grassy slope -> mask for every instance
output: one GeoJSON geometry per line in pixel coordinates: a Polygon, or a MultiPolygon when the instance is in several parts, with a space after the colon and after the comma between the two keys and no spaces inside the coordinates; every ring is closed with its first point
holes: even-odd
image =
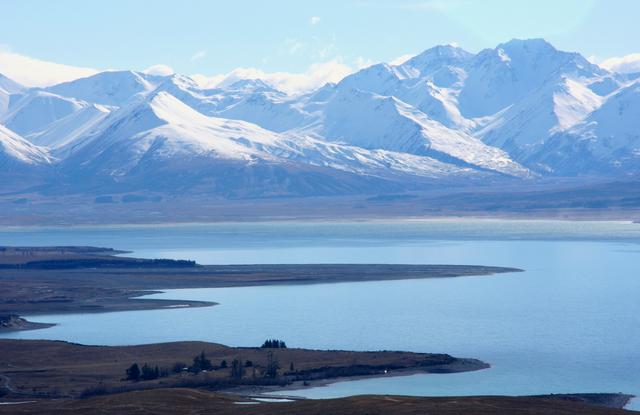
{"type": "Polygon", "coordinates": [[[400,352],[362,352],[289,349],[233,348],[218,344],[199,342],[180,342],[133,346],[108,347],[104,346],[86,346],[56,341],[0,340],[0,375],[7,376],[16,397],[52,397],[63,396],[78,397],[88,390],[99,386],[110,392],[146,388],[185,386],[203,386],[220,388],[236,386],[231,380],[229,368],[201,374],[181,373],[155,380],[135,382],[124,380],[126,369],[133,363],[172,368],[177,361],[190,366],[194,357],[203,350],[215,366],[224,359],[230,364],[235,358],[244,361],[251,360],[256,368],[246,368],[242,384],[263,384],[263,372],[267,364],[268,354],[272,353],[281,366],[280,379],[294,365],[293,377],[320,379],[348,375],[360,375],[379,374],[388,368],[392,374],[395,370],[415,370],[430,372],[478,370],[487,367],[484,363],[471,359],[457,359],[447,355],[400,352]]]}
{"type": "Polygon", "coordinates": [[[389,414],[400,415],[434,414],[443,415],[458,415],[465,414],[488,415],[613,415],[632,414],[630,411],[593,406],[574,401],[567,401],[543,398],[483,397],[467,397],[425,398],[390,396],[359,396],[339,399],[323,400],[306,400],[282,403],[263,403],[256,405],[239,405],[234,403],[243,399],[209,392],[190,389],[173,389],[136,392],[72,401],[52,401],[20,405],[9,408],[0,408],[0,413],[48,415],[64,413],[69,415],[82,414],[151,414],[164,415],[183,414],[198,415],[202,414],[289,415],[299,414],[310,415],[385,415],[389,414]]]}

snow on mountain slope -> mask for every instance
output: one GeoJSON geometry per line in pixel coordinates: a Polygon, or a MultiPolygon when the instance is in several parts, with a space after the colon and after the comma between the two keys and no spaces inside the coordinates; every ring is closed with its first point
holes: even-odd
{"type": "Polygon", "coordinates": [[[346,91],[355,89],[374,93],[379,95],[388,96],[392,95],[402,88],[401,80],[405,77],[391,65],[384,63],[380,63],[368,67],[346,77],[336,85],[336,89],[346,91]]]}
{"type": "Polygon", "coordinates": [[[197,111],[210,116],[247,121],[276,132],[281,132],[308,124],[311,120],[311,116],[301,109],[300,103],[290,97],[259,80],[242,80],[213,89],[201,89],[196,82],[189,78],[178,75],[174,75],[159,86],[158,90],[165,91],[174,96],[197,111]]]}
{"type": "Polygon", "coordinates": [[[198,83],[189,77],[177,74],[175,74],[168,77],[158,85],[155,91],[164,91],[172,95],[191,107],[203,113],[205,113],[211,109],[212,105],[215,106],[210,100],[206,90],[202,90],[198,83]]]}
{"type": "Polygon", "coordinates": [[[432,81],[421,79],[419,81],[407,86],[404,90],[399,91],[394,96],[420,110],[430,118],[439,122],[447,127],[467,132],[471,131],[476,125],[474,121],[464,118],[458,109],[457,96],[457,91],[447,88],[436,86],[432,81]]]}
{"type": "MultiPolygon", "coordinates": [[[[419,109],[433,119],[449,127],[465,130],[472,128],[474,125],[473,121],[465,119],[458,111],[456,93],[450,89],[436,86],[426,68],[423,72],[406,64],[399,66],[393,66],[385,64],[373,65],[347,77],[337,84],[334,89],[339,93],[347,93],[351,90],[356,89],[361,91],[370,92],[378,95],[397,98],[419,109]],[[421,77],[424,72],[426,77],[421,77]]],[[[435,62],[431,62],[431,66],[435,67],[435,62]]],[[[418,55],[415,59],[422,55],[418,55]]]]}
{"type": "Polygon", "coordinates": [[[496,175],[464,166],[457,166],[431,158],[382,150],[370,150],[334,143],[328,143],[312,136],[291,133],[279,134],[246,122],[205,116],[166,92],[160,91],[146,97],[139,103],[119,110],[110,115],[88,136],[71,144],[63,150],[69,155],[61,162],[61,175],[73,179],[76,189],[143,189],[167,192],[192,190],[234,195],[285,195],[338,194],[389,189],[397,191],[417,186],[421,181],[453,183],[491,177],[496,175]]]}
{"type": "Polygon", "coordinates": [[[460,85],[466,77],[466,66],[473,60],[474,55],[458,47],[447,45],[440,45],[429,49],[403,63],[398,70],[410,77],[414,78],[419,77],[430,81],[435,85],[442,87],[455,87],[460,85]]]}
{"type": "MultiPolygon", "coordinates": [[[[230,174],[245,174],[264,185],[270,180],[283,184],[284,177],[256,177],[255,171],[274,173],[286,171],[303,182],[307,193],[312,193],[309,180],[321,187],[340,186],[340,179],[369,185],[372,181],[382,183],[396,183],[395,187],[404,188],[401,178],[408,177],[449,181],[458,181],[464,178],[488,177],[492,175],[464,166],[457,166],[431,158],[382,150],[370,150],[334,143],[328,143],[309,135],[279,134],[246,122],[204,116],[166,92],[161,91],[150,96],[137,106],[123,109],[109,116],[93,134],[73,144],[67,151],[69,155],[62,163],[63,171],[69,176],[93,179],[102,177],[122,184],[146,180],[154,177],[153,187],[175,185],[175,179],[180,178],[180,187],[196,187],[210,181],[218,182],[230,174]]],[[[300,190],[286,184],[287,192],[294,193],[300,190]]],[[[278,190],[271,185],[271,191],[278,190]]]]}
{"type": "Polygon", "coordinates": [[[83,159],[90,162],[93,157],[113,157],[112,163],[119,165],[125,160],[131,165],[138,163],[141,157],[156,157],[160,159],[193,155],[217,158],[239,159],[249,161],[256,155],[269,156],[260,152],[259,147],[272,144],[278,139],[276,134],[247,123],[208,117],[194,110],[166,92],[159,92],[130,111],[95,137],[84,140],[80,145],[94,154],[87,154],[83,159]],[[241,140],[248,135],[256,147],[243,145],[241,140]],[[123,158],[124,154],[128,154],[130,159],[123,158]],[[122,151],[114,151],[114,146],[122,151]]]}
{"type": "Polygon", "coordinates": [[[421,155],[427,155],[445,162],[491,170],[510,175],[521,176],[527,175],[527,170],[511,160],[506,153],[501,150],[486,145],[479,140],[459,131],[452,130],[429,118],[423,113],[411,106],[393,97],[385,97],[358,90],[340,91],[328,104],[324,112],[325,117],[317,132],[328,139],[368,149],[379,149],[421,155]]]}
{"type": "Polygon", "coordinates": [[[384,150],[368,150],[358,147],[334,143],[329,143],[311,136],[290,136],[283,139],[282,144],[286,145],[287,151],[277,153],[280,157],[310,165],[322,167],[328,167],[332,169],[369,176],[376,176],[382,178],[401,177],[428,178],[442,180],[456,181],[464,177],[489,176],[469,167],[463,167],[440,161],[434,158],[384,150]]]}
{"type": "Polygon", "coordinates": [[[47,91],[63,96],[75,98],[91,103],[113,106],[118,106],[122,105],[136,94],[148,92],[154,89],[164,77],[156,77],[132,71],[105,71],[92,76],[63,83],[46,88],[47,91]]]}
{"type": "Polygon", "coordinates": [[[557,89],[553,95],[553,109],[558,121],[557,130],[565,130],[575,125],[581,121],[590,113],[600,107],[602,103],[602,99],[587,87],[580,83],[570,79],[564,79],[564,83],[557,89]]]}
{"type": "Polygon", "coordinates": [[[0,123],[24,137],[36,131],[42,131],[46,126],[83,108],[85,103],[76,99],[64,97],[37,89],[29,91],[26,95],[18,96],[18,102],[12,103],[7,113],[0,117],[0,123]]]}
{"type": "Polygon", "coordinates": [[[240,101],[233,104],[220,111],[217,111],[211,114],[220,117],[247,121],[259,125],[264,128],[277,132],[282,132],[299,127],[312,122],[313,118],[288,98],[275,95],[264,92],[258,92],[242,98],[240,101]]]}
{"type": "Polygon", "coordinates": [[[35,145],[47,147],[57,156],[62,156],[58,149],[67,147],[73,142],[80,139],[90,133],[94,127],[95,127],[111,113],[112,108],[96,104],[89,104],[83,103],[82,107],[75,111],[61,118],[56,120],[37,131],[31,132],[26,138],[35,145]]]}
{"type": "Polygon", "coordinates": [[[627,86],[611,96],[582,122],[564,132],[560,132],[552,136],[544,147],[530,159],[536,162],[549,166],[556,174],[596,174],[613,175],[623,173],[640,173],[640,81],[627,86]]]}
{"type": "Polygon", "coordinates": [[[544,142],[547,137],[559,129],[565,129],[578,122],[599,105],[600,100],[596,93],[602,94],[615,87],[616,81],[607,81],[611,74],[591,63],[578,54],[559,51],[542,39],[526,40],[513,40],[474,55],[454,46],[439,46],[429,49],[398,66],[383,64],[374,65],[347,77],[336,86],[336,90],[356,89],[388,97],[394,97],[418,109],[430,118],[452,129],[485,137],[486,144],[495,145],[519,157],[532,145],[544,142]]]}
{"type": "Polygon", "coordinates": [[[498,45],[495,49],[485,49],[475,56],[467,69],[468,75],[458,98],[461,112],[467,119],[494,114],[517,102],[544,85],[551,78],[565,76],[573,78],[601,76],[608,72],[590,63],[579,54],[559,51],[543,39],[515,40],[498,45]]]}
{"type": "Polygon", "coordinates": [[[66,177],[68,189],[76,183],[101,178],[94,186],[135,181],[138,186],[175,186],[185,187],[215,182],[215,187],[238,192],[241,186],[267,188],[269,194],[314,194],[313,188],[357,191],[359,186],[374,191],[378,185],[385,189],[429,180],[449,183],[506,176],[525,177],[542,175],[623,174],[639,171],[637,80],[635,75],[612,73],[590,63],[578,54],[559,51],[543,40],[513,40],[474,54],[449,45],[436,46],[398,65],[376,64],[301,96],[287,95],[262,80],[232,77],[210,89],[190,77],[176,74],[164,76],[128,71],[110,71],[43,89],[25,88],[0,75],[0,123],[6,127],[3,151],[5,160],[45,159],[66,177]]]}
{"type": "Polygon", "coordinates": [[[602,104],[602,98],[594,93],[586,86],[574,80],[562,77],[558,82],[552,80],[519,101],[498,114],[476,134],[487,144],[498,147],[507,151],[518,160],[525,158],[538,147],[544,144],[548,137],[556,132],[565,130],[577,124],[602,104]]]}
{"type": "Polygon", "coordinates": [[[346,91],[352,89],[356,89],[384,96],[394,97],[419,109],[430,118],[439,122],[450,128],[459,129],[467,132],[476,126],[474,122],[462,116],[458,107],[458,97],[459,91],[467,76],[466,69],[475,55],[448,44],[431,48],[399,65],[377,64],[361,70],[345,78],[335,88],[346,91]]]}
{"type": "Polygon", "coordinates": [[[11,95],[23,93],[27,88],[23,86],[5,76],[0,73],[0,119],[8,110],[10,105],[11,99],[11,95]]]}
{"type": "Polygon", "coordinates": [[[44,148],[33,145],[26,140],[4,126],[0,125],[0,159],[1,173],[10,173],[14,170],[19,168],[44,166],[52,163],[53,159],[44,148]]]}

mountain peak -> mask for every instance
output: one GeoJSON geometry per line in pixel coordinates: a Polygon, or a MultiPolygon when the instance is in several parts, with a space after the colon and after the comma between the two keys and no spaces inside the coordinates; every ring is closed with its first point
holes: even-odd
{"type": "Polygon", "coordinates": [[[273,87],[261,79],[256,78],[254,79],[240,79],[233,82],[226,86],[225,89],[234,90],[270,90],[274,89],[273,87]]]}
{"type": "Polygon", "coordinates": [[[460,63],[470,60],[474,55],[459,47],[449,44],[447,45],[440,45],[430,48],[415,56],[405,63],[412,66],[430,64],[435,62],[460,63]]]}
{"type": "Polygon", "coordinates": [[[437,77],[437,83],[447,87],[460,79],[459,71],[463,68],[473,59],[474,55],[457,46],[449,45],[439,45],[432,48],[428,49],[399,66],[407,73],[409,77],[437,77]]]}
{"type": "Polygon", "coordinates": [[[604,75],[606,71],[591,63],[579,53],[575,52],[568,52],[560,50],[547,41],[541,38],[536,38],[532,39],[513,39],[507,42],[499,44],[495,49],[488,49],[481,52],[478,56],[482,55],[485,57],[489,55],[498,56],[504,61],[509,61],[514,60],[518,64],[533,68],[533,70],[544,70],[557,71],[561,70],[566,73],[572,73],[579,76],[584,75],[592,76],[595,75],[604,75]]]}
{"type": "Polygon", "coordinates": [[[106,105],[119,106],[126,101],[138,93],[150,91],[156,87],[145,78],[144,74],[133,71],[125,70],[127,71],[104,71],[91,76],[55,85],[46,89],[60,95],[77,98],[92,103],[106,105]]]}
{"type": "Polygon", "coordinates": [[[200,90],[201,88],[199,84],[191,77],[185,75],[177,74],[172,74],[172,75],[165,77],[163,82],[160,84],[165,86],[169,85],[173,85],[183,90],[200,90]]]}
{"type": "Polygon", "coordinates": [[[527,51],[541,51],[558,52],[558,50],[549,42],[542,38],[535,38],[523,39],[515,38],[500,44],[495,49],[502,49],[508,51],[524,50],[527,51]]]}
{"type": "Polygon", "coordinates": [[[564,61],[566,56],[570,54],[558,50],[544,39],[535,38],[537,39],[513,39],[507,42],[502,43],[493,48],[484,49],[477,54],[474,60],[474,65],[491,65],[496,64],[500,65],[504,64],[525,66],[532,69],[534,65],[542,61],[554,61],[552,62],[564,61]]]}
{"type": "Polygon", "coordinates": [[[337,84],[337,88],[342,90],[357,89],[364,91],[370,91],[379,94],[385,94],[389,88],[394,88],[401,77],[397,68],[385,63],[378,63],[365,68],[344,78],[337,84]]]}

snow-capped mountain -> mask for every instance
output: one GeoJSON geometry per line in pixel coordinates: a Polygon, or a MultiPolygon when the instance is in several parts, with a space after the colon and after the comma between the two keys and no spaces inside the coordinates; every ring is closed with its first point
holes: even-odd
{"type": "Polygon", "coordinates": [[[393,97],[413,106],[445,126],[464,130],[474,125],[472,121],[462,117],[457,107],[457,92],[449,87],[458,85],[457,75],[463,76],[465,70],[451,66],[455,63],[465,64],[466,60],[462,58],[452,59],[450,55],[456,56],[460,55],[466,56],[453,47],[438,47],[428,50],[399,66],[393,66],[386,64],[373,65],[345,78],[334,88],[339,91],[357,90],[371,92],[381,96],[393,97]],[[434,56],[443,56],[442,64],[437,65],[434,56]]]}
{"type": "Polygon", "coordinates": [[[559,51],[543,39],[515,40],[499,45],[494,49],[486,49],[478,53],[469,64],[465,81],[459,96],[460,111],[466,118],[474,118],[491,115],[526,98],[533,92],[550,82],[565,77],[576,78],[588,78],[606,74],[606,71],[590,63],[579,54],[559,51]]]}
{"type": "Polygon", "coordinates": [[[148,190],[167,192],[194,190],[231,196],[300,195],[395,191],[434,186],[491,185],[505,181],[534,182],[540,178],[573,176],[619,177],[640,174],[640,86],[634,74],[617,74],[596,66],[577,53],[559,51],[543,39],[513,40],[473,54],[452,45],[435,46],[398,65],[380,63],[351,74],[340,81],[300,95],[288,95],[261,79],[236,79],[206,88],[190,77],[177,74],[163,76],[131,71],[109,71],[46,88],[26,88],[0,75],[0,179],[10,174],[38,176],[48,191],[85,192],[148,190]]]}
{"type": "Polygon", "coordinates": [[[438,86],[447,88],[452,87],[464,81],[465,77],[465,72],[464,68],[472,61],[474,55],[458,47],[450,45],[440,45],[429,49],[417,55],[400,65],[401,70],[413,77],[424,78],[429,81],[438,86]]]}
{"type": "Polygon", "coordinates": [[[340,91],[329,101],[324,112],[325,117],[318,134],[338,141],[369,149],[380,149],[426,156],[457,165],[466,165],[516,176],[528,174],[526,170],[510,159],[508,155],[498,148],[487,146],[481,141],[461,131],[452,130],[431,119],[422,112],[394,97],[382,96],[355,89],[340,91]]]}
{"type": "Polygon", "coordinates": [[[537,89],[523,99],[500,112],[481,128],[476,131],[477,136],[490,145],[499,147],[509,152],[516,160],[520,161],[545,143],[549,136],[559,131],[563,131],[572,127],[577,124],[602,104],[602,98],[593,92],[586,86],[572,78],[563,78],[557,81],[545,83],[541,88],[537,89]]]}
{"type": "Polygon", "coordinates": [[[615,172],[617,176],[635,175],[640,173],[640,82],[634,82],[615,93],[580,123],[565,131],[559,132],[549,138],[544,148],[532,156],[531,160],[554,169],[555,174],[568,175],[583,174],[600,175],[615,172]]]}
{"type": "MultiPolygon", "coordinates": [[[[76,175],[86,178],[91,184],[100,183],[112,185],[122,183],[128,188],[136,188],[153,178],[147,187],[156,190],[166,190],[167,186],[209,186],[219,191],[228,192],[227,184],[220,181],[223,176],[227,180],[235,174],[249,175],[253,181],[266,182],[288,181],[287,176],[306,177],[304,181],[324,182],[319,187],[333,186],[338,188],[343,186],[338,179],[349,177],[350,182],[384,182],[395,176],[404,176],[409,172],[417,178],[442,178],[449,175],[474,176],[473,170],[449,165],[430,158],[379,150],[375,151],[329,143],[307,136],[275,133],[248,122],[205,116],[166,92],[159,90],[131,108],[125,108],[107,117],[94,133],[67,146],[64,150],[68,155],[61,165],[62,172],[68,176],[76,175]],[[282,178],[272,176],[284,166],[289,175],[282,178]],[[262,177],[254,171],[261,171],[262,177]]],[[[268,193],[276,194],[293,192],[297,189],[277,189],[269,186],[268,193]]],[[[255,189],[244,189],[240,193],[254,193],[255,189]]],[[[264,192],[266,183],[261,183],[260,187],[264,192]]]]}
{"type": "Polygon", "coordinates": [[[64,97],[43,91],[35,90],[23,95],[13,103],[8,111],[0,119],[3,125],[24,136],[28,136],[32,133],[43,130],[51,123],[68,116],[77,111],[81,110],[85,103],[74,98],[70,98],[64,97]]]}

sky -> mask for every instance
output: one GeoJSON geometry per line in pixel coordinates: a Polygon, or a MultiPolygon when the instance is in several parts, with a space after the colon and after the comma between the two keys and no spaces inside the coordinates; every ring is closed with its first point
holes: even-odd
{"type": "Polygon", "coordinates": [[[216,82],[231,73],[237,76],[268,75],[281,82],[294,84],[293,88],[304,88],[315,82],[329,81],[373,63],[395,61],[438,44],[455,44],[472,52],[494,46],[513,38],[545,38],[560,49],[579,52],[597,62],[640,53],[639,0],[399,0],[394,1],[356,0],[293,1],[287,0],[254,1],[170,0],[120,0],[98,1],[74,0],[0,0],[2,23],[0,27],[0,72],[22,78],[16,80],[28,84],[52,84],[64,78],[86,76],[96,70],[119,69],[149,70],[156,73],[201,74],[203,82],[216,82]],[[47,61],[68,66],[46,66],[47,61]]]}

